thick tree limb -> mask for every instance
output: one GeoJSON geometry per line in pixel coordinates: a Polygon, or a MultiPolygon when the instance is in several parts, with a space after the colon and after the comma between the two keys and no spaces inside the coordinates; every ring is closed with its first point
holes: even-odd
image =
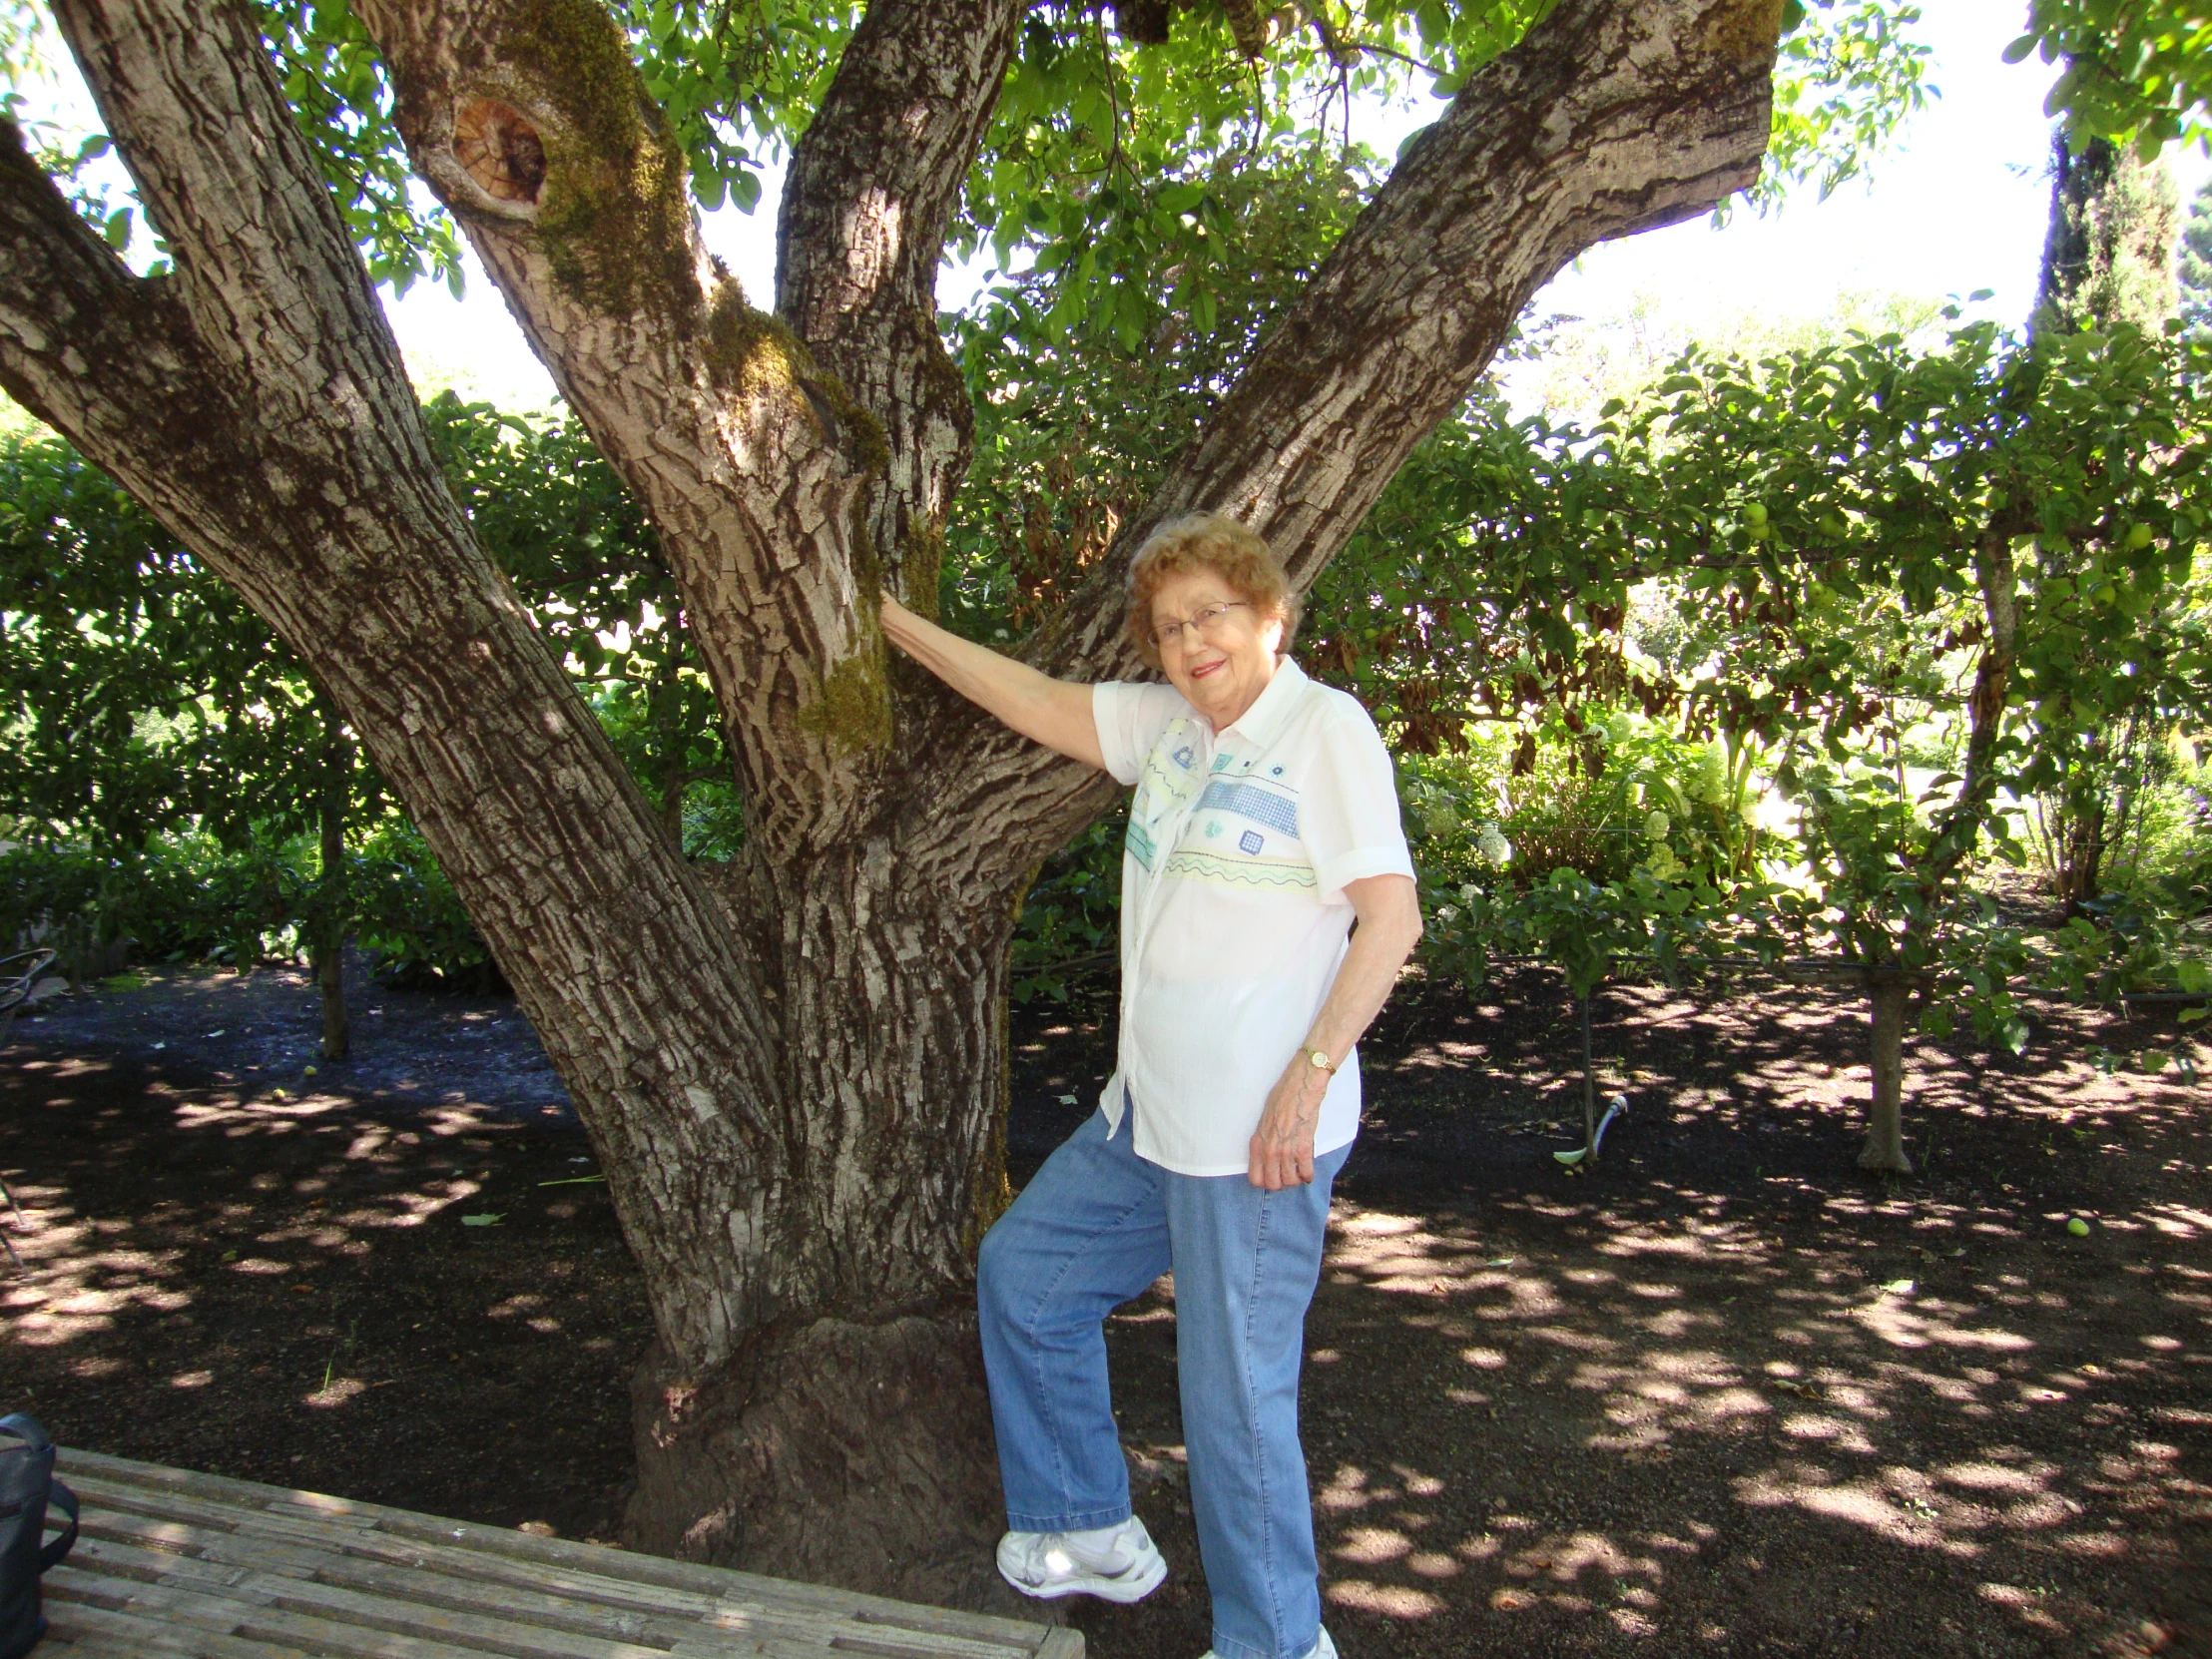
{"type": "Polygon", "coordinates": [[[711,1247],[730,1257],[730,1221],[779,1178],[764,1108],[774,1088],[776,1041],[735,928],[672,847],[510,589],[477,547],[431,453],[397,348],[244,8],[185,0],[63,0],[53,9],[177,264],[173,276],[134,279],[74,217],[9,128],[0,129],[0,384],[111,473],[274,625],[339,705],[425,833],[552,1051],[601,1150],[667,1342],[680,1353],[717,1355],[760,1319],[774,1276],[736,1273],[688,1285],[679,1265],[711,1247]]]}
{"type": "Polygon", "coordinates": [[[880,426],[777,319],[753,307],[700,242],[683,150],[645,90],[623,38],[600,0],[491,0],[466,7],[436,0],[361,0],[359,10],[395,76],[398,125],[417,171],[453,210],[556,385],[654,518],[724,716],[763,855],[790,860],[837,841],[868,814],[891,727],[874,606],[876,566],[856,509],[864,489],[888,467],[880,426]]]}
{"type": "MultiPolygon", "coordinates": [[[[1276,324],[1204,430],[1125,529],[1099,571],[1030,652],[1040,668],[1076,680],[1140,673],[1119,635],[1126,564],[1143,538],[1164,519],[1204,506],[1234,512],[1270,539],[1304,589],[1350,537],[1412,446],[1466,396],[1527,301],[1562,266],[1591,244],[1693,217],[1753,181],[1767,142],[1780,11],[1777,0],[1565,0],[1518,46],[1479,73],[1405,155],[1292,310],[1276,324]]],[[[1045,854],[1099,808],[1098,784],[983,722],[966,722],[947,736],[930,775],[933,786],[965,796],[980,788],[1014,797],[1006,857],[1019,863],[1045,854]]]]}
{"type": "Polygon", "coordinates": [[[870,484],[866,520],[888,581],[908,604],[934,616],[944,517],[971,457],[973,417],[966,389],[937,332],[935,293],[946,226],[996,102],[1023,8],[1013,0],[875,0],[846,48],[830,93],[797,150],[786,183],[779,223],[779,310],[823,362],[882,425],[887,442],[887,472],[870,484]]]}
{"type": "MultiPolygon", "coordinates": [[[[915,397],[891,432],[908,451],[903,476],[884,427],[789,324],[752,308],[701,250],[680,156],[601,0],[359,0],[395,78],[400,128],[416,168],[453,208],[555,380],[653,516],[722,706],[748,800],[747,841],[726,878],[770,991],[781,1188],[728,1222],[735,1250],[694,1250],[694,1283],[739,1279],[752,1308],[798,1324],[821,1309],[913,1308],[956,1293],[967,1271],[979,1195],[1003,1187],[988,1117],[964,1106],[1003,1072],[1002,1032],[990,1018],[1004,990],[1005,882],[962,892],[906,858],[895,805],[898,769],[875,603],[877,575],[866,493],[885,478],[934,515],[964,462],[965,439],[944,441],[960,386],[922,319],[945,222],[1004,68],[1004,5],[886,6],[863,31],[806,151],[787,287],[817,340],[892,400],[915,397]]],[[[687,1369],[705,1351],[675,1349],[687,1369]]]]}

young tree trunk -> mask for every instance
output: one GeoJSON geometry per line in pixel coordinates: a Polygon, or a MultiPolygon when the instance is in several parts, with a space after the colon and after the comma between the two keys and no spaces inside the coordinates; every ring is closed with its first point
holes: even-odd
{"type": "Polygon", "coordinates": [[[1857,1162],[1862,1169],[1907,1174],[1914,1168],[1905,1151],[1902,1132],[1903,1045],[1909,985],[1903,974],[1869,974],[1872,1088],[1869,1109],[1869,1130],[1857,1162]]]}
{"type": "Polygon", "coordinates": [[[1864,973],[1871,999],[1872,1085],[1869,1134],[1857,1162],[1864,1169],[1911,1173],[1902,1138],[1903,1043],[1907,995],[1916,977],[1934,974],[1942,917],[1957,897],[1950,884],[1968,864],[1981,836],[1999,781],[1996,762],[2017,655],[2018,601],[2012,538],[2026,532],[2015,519],[1988,526],[1976,544],[1974,566],[1985,627],[1968,702],[1968,732],[1957,795],[1937,816],[1916,865],[1920,913],[1907,923],[1892,960],[1870,964],[1864,973]]]}
{"type": "Polygon", "coordinates": [[[2105,744],[2092,737],[2078,777],[2067,779],[2055,793],[2060,830],[2057,839],[2059,858],[2054,881],[2054,894],[2067,918],[2082,912],[2085,905],[2100,892],[2106,843],[2107,797],[2103,781],[2096,773],[2109,768],[2105,744]]]}
{"type": "Polygon", "coordinates": [[[1578,1009],[1581,1050],[1582,1106],[1585,1130],[1583,1167],[1594,1166],[1598,1160],[1591,1019],[1591,994],[1585,994],[1578,999],[1578,1009]]]}
{"type": "Polygon", "coordinates": [[[353,752],[336,709],[320,698],[325,727],[320,798],[318,804],[320,865],[310,957],[318,988],[321,1017],[321,1056],[326,1060],[342,1060],[349,1052],[349,1019],[345,997],[344,956],[351,911],[345,836],[352,782],[353,752]]]}
{"type": "MultiPolygon", "coordinates": [[[[186,0],[56,0],[54,10],[177,266],[171,277],[131,276],[0,124],[0,384],[114,475],[252,603],[312,669],[431,843],[570,1088],[640,1270],[657,1337],[637,1377],[637,1540],[681,1554],[935,1599],[985,1580],[999,1511],[969,1302],[974,1247],[1006,1202],[1004,1000],[1010,914],[1031,869],[1111,800],[1111,783],[1027,746],[885,655],[874,602],[886,588],[929,611],[945,507],[965,468],[971,411],[930,319],[944,236],[1024,15],[1016,0],[873,0],[787,177],[777,314],[758,309],[706,253],[685,191],[686,161],[598,0],[354,0],[385,60],[413,164],[453,211],[571,405],[653,517],[735,757],[748,815],[745,852],[721,878],[688,863],[464,522],[435,464],[385,320],[245,9],[186,0]],[[509,148],[458,147],[459,115],[509,148]]],[[[1532,292],[1589,244],[1699,214],[1754,178],[1770,126],[1776,0],[1560,0],[1523,45],[1474,78],[1406,156],[1087,586],[1027,653],[1070,679],[1136,673],[1117,626],[1126,560],[1151,526],[1198,503],[1243,513],[1310,584],[1417,440],[1463,398],[1532,292]]]]}

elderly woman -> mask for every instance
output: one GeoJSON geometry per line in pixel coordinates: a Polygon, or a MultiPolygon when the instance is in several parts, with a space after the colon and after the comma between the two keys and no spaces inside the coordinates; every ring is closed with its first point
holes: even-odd
{"type": "Polygon", "coordinates": [[[982,1244],[977,1295],[1009,1527],[996,1552],[1000,1572],[1024,1594],[1134,1601],[1158,1586],[1167,1567],[1133,1510],[1110,1401],[1102,1322],[1172,1268],[1182,1407],[1192,1495],[1219,1659],[1334,1659],[1321,1623],[1317,1563],[1297,1408],[1304,1318],[1318,1279],[1332,1183],[1356,1136],[1361,1098],[1355,1043],[1383,1003],[1420,930],[1412,867],[1401,833],[1390,762],[1366,711],[1349,695],[1315,684],[1286,655],[1299,610],[1280,566],[1259,536],[1227,517],[1202,513],[1165,525],[1138,552],[1131,573],[1128,637],[1168,684],[1062,683],[945,632],[885,600],[885,635],[957,691],[1030,739],[1134,786],[1123,867],[1119,1056],[1095,1115],[1049,1158],[982,1244]]]}

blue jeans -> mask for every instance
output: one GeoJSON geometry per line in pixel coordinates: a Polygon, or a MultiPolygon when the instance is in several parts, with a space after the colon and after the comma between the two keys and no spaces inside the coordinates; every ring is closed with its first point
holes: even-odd
{"type": "Polygon", "coordinates": [[[1213,1646],[1222,1659],[1299,1659],[1316,1644],[1320,1623],[1318,1572],[1307,1473],[1296,1422],[1304,1318],[1318,1280],[1332,1183],[1351,1148],[1317,1157],[1314,1183],[1269,1194],[1240,1175],[1206,1178],[1178,1175],[1136,1157],[1128,1116],[1112,1139],[1099,1113],[1058,1148],[982,1242],[978,1286],[980,1321],[1009,1526],[1020,1531],[1070,1531],[1114,1525],[1131,1515],[1126,1465],[1110,1404],[1103,1320],[1173,1268],[1181,1402],[1193,1506],[1213,1612],[1213,1646]]]}

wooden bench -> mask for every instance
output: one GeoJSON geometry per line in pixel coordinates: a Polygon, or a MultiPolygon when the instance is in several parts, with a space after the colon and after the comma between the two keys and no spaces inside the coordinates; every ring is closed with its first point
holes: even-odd
{"type": "Polygon", "coordinates": [[[834,1654],[900,1659],[1082,1659],[1084,1642],[1077,1631],[938,1609],[63,1448],[58,1470],[83,1499],[83,1532],[72,1556],[45,1579],[50,1630],[35,1659],[826,1659],[834,1654]]]}

